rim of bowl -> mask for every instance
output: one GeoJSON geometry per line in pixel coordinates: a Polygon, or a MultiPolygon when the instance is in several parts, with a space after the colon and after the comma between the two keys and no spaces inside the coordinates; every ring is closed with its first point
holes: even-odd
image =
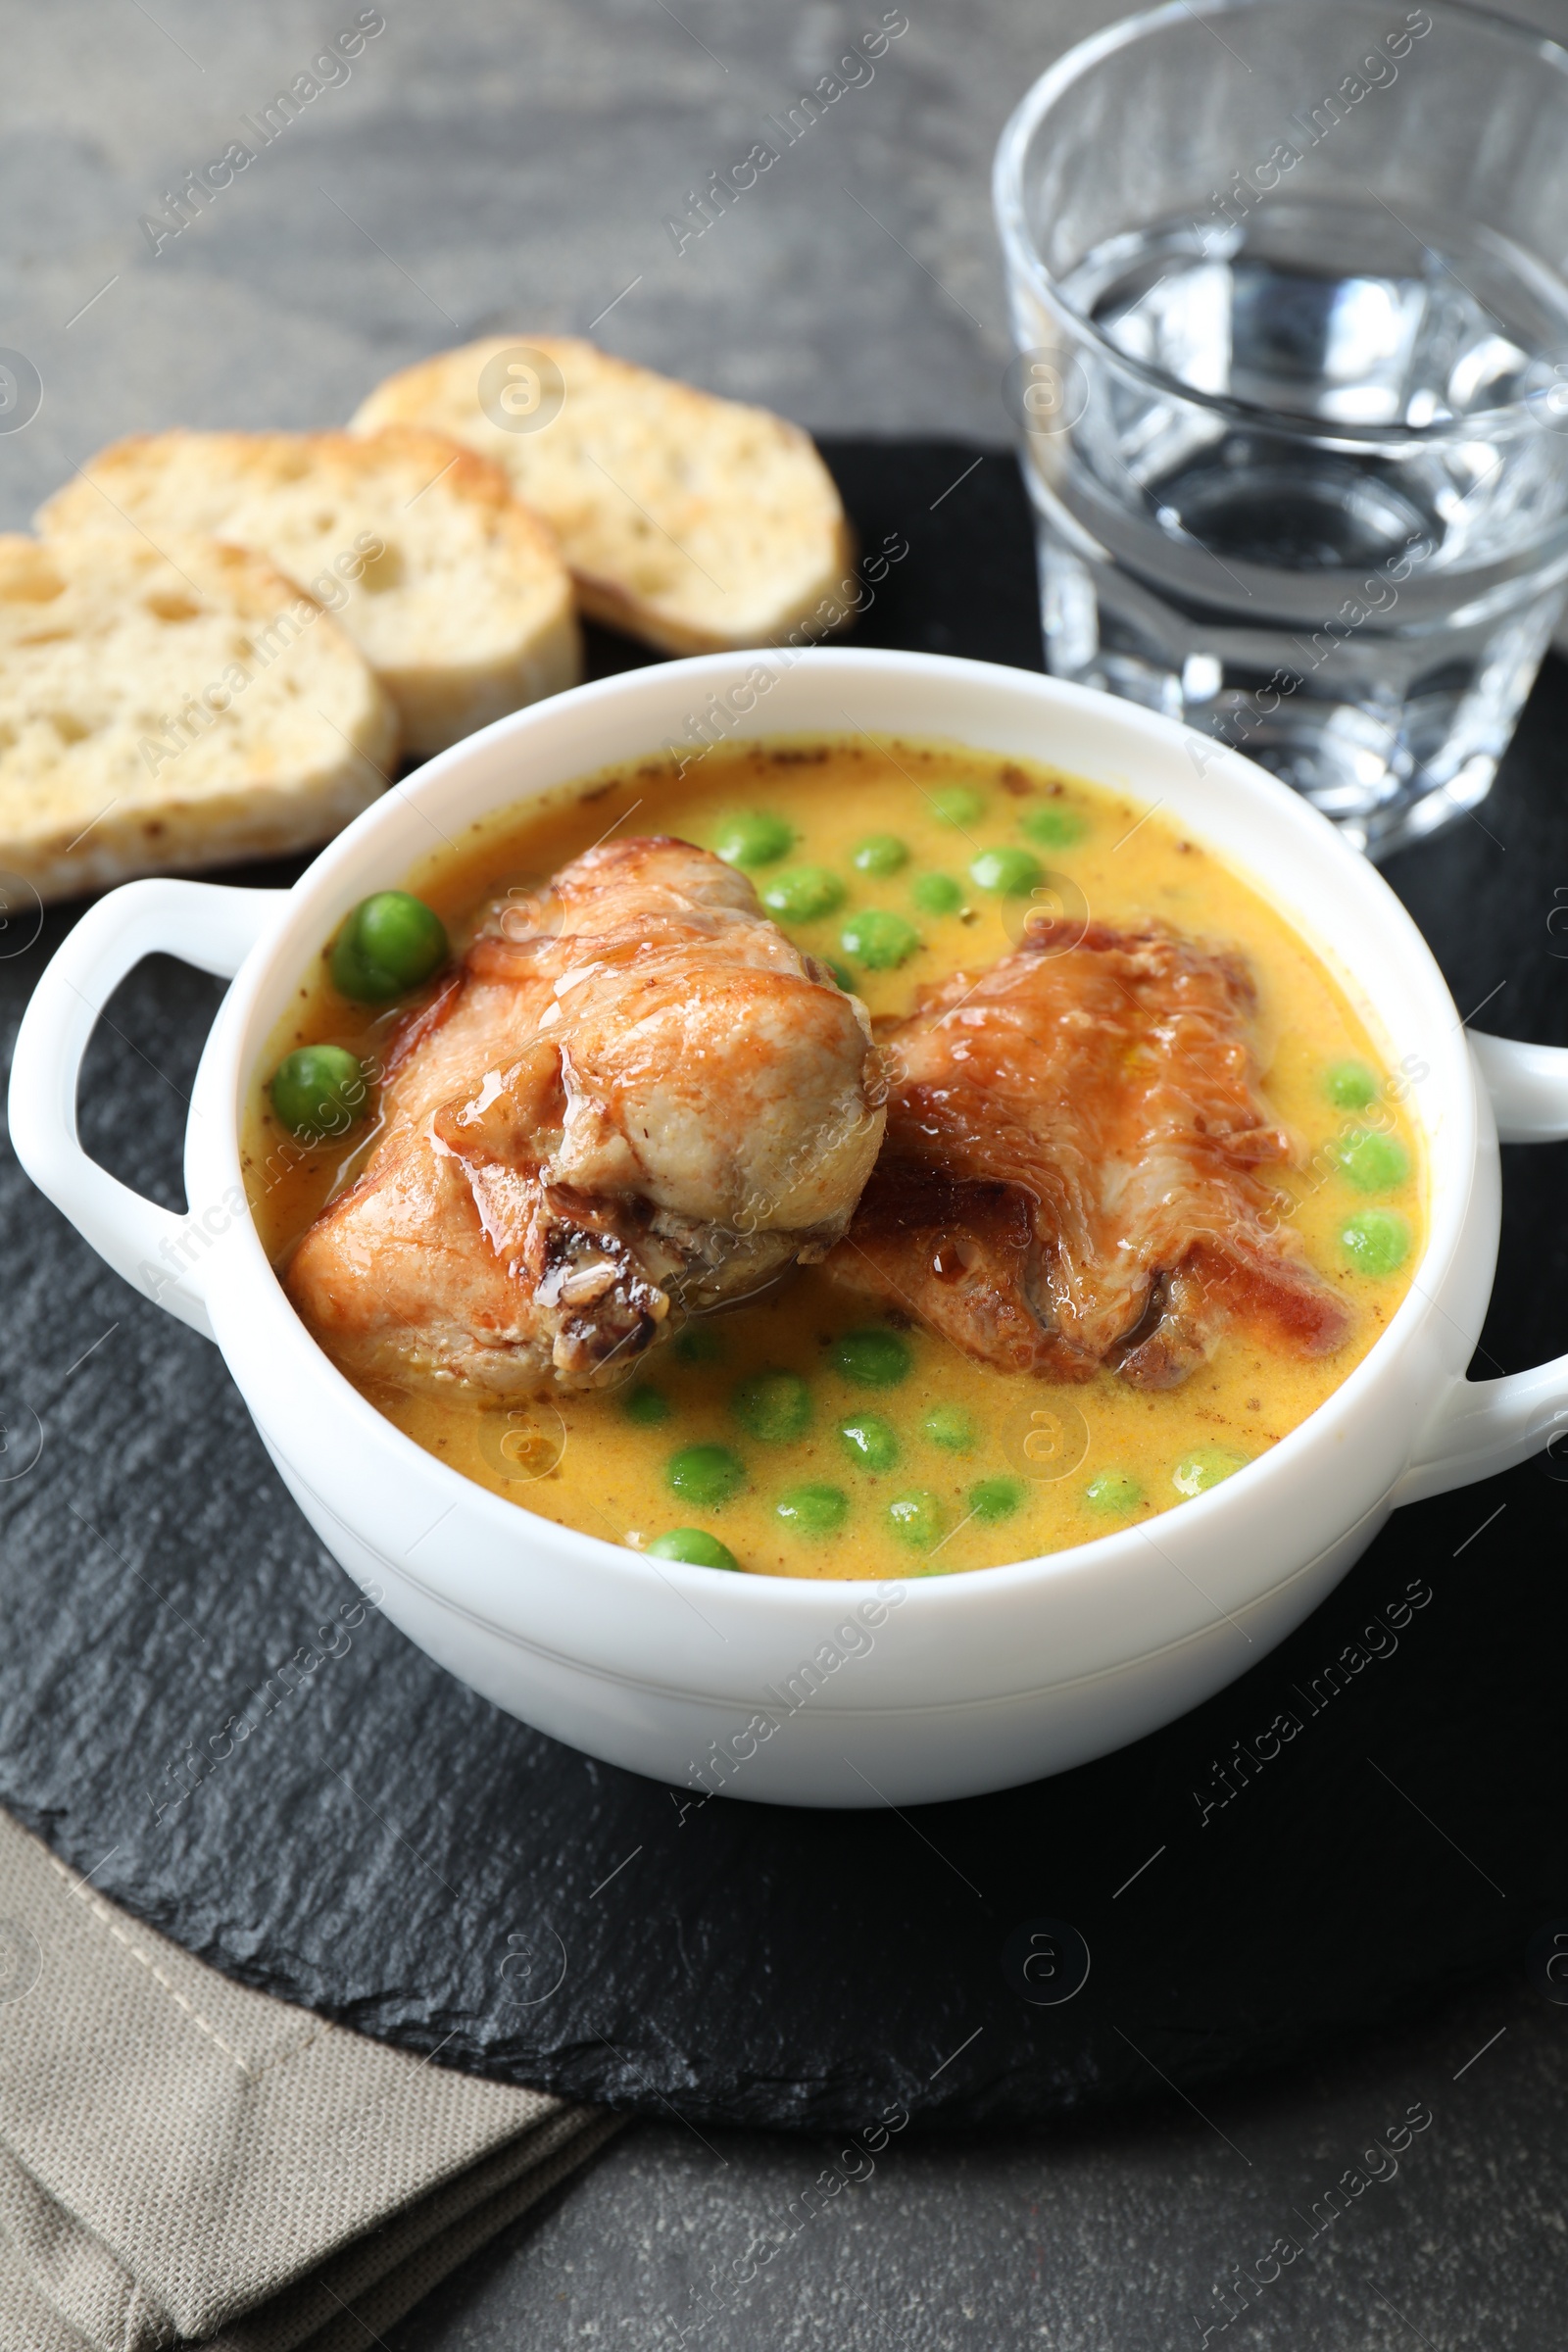
{"type": "MultiPolygon", "coordinates": [[[[1199,390],[1175,375],[1127,354],[1067,299],[1038,251],[1028,228],[1022,182],[1028,143],[1047,111],[1096,65],[1155,31],[1216,16],[1237,16],[1249,11],[1301,9],[1300,0],[1163,0],[1160,5],[1125,17],[1071,46],[1032,83],[1003,128],[995,154],[992,182],[994,211],[1008,266],[1027,278],[1047,307],[1108,364],[1158,394],[1179,399],[1206,413],[1251,426],[1265,421],[1278,437],[1325,444],[1433,446],[1501,431],[1530,418],[1529,401],[1517,400],[1432,425],[1373,424],[1299,416],[1199,390]]],[[[1423,0],[1424,7],[1502,37],[1568,76],[1568,47],[1552,36],[1466,0],[1423,0]]],[[[1352,0],[1371,16],[1372,0],[1352,0]]]]}
{"type": "MultiPolygon", "coordinates": [[[[306,907],[358,858],[395,800],[410,803],[500,737],[525,732],[544,712],[655,693],[671,679],[713,678],[762,658],[757,648],[648,665],[584,684],[505,716],[431,760],[365,810],[328,844],[285,894],[289,913],[231,986],[211,1036],[232,1060],[223,1131],[208,1145],[225,1185],[244,1185],[239,1137],[256,1047],[241,1054],[258,997],[274,973],[286,935],[304,922],[306,907]]],[[[756,1610],[804,1613],[829,1594],[838,1607],[891,1580],[923,1609],[963,1608],[999,1592],[1094,1573],[1102,1563],[1138,1558],[1150,1545],[1141,1522],[1021,1560],[928,1577],[916,1563],[888,1577],[782,1577],[661,1560],[660,1581],[687,1598],[723,1592],[756,1610]]],[[[650,1581],[654,1565],[643,1552],[533,1513],[428,1453],[364,1397],[298,1318],[262,1246],[247,1195],[247,1214],[230,1232],[249,1279],[260,1279],[282,1343],[303,1348],[366,1438],[478,1516],[503,1542],[516,1533],[515,1513],[587,1565],[650,1581]]],[[[1470,1186],[1445,1186],[1441,1216],[1433,1213],[1431,1122],[1421,1122],[1429,1172],[1426,1232],[1406,1295],[1364,1357],[1296,1428],[1223,1483],[1157,1516],[1198,1534],[1247,1506],[1263,1480],[1281,1475],[1357,1411],[1360,1399],[1434,1309],[1419,1272],[1437,1265],[1440,1281],[1455,1257],[1468,1210],[1470,1186]]],[[[1125,752],[1135,755],[1141,738],[1174,750],[1197,742],[1212,755],[1213,740],[1146,708],[1039,672],[950,656],[890,649],[812,647],[790,664],[862,666],[990,683],[1074,708],[1125,737],[1125,752]]],[[[1380,919],[1403,935],[1402,948],[1460,1037],[1463,1027],[1432,952],[1410,915],[1373,865],[1345,842],[1331,822],[1267,771],[1221,746],[1228,780],[1263,802],[1277,821],[1299,829],[1358,891],[1369,887],[1380,919]]],[[[1345,976],[1304,916],[1212,839],[1213,853],[1275,908],[1343,985],[1345,976]]],[[[1475,1150],[1470,1094],[1461,1093],[1461,1133],[1443,1148],[1475,1150]]],[[[780,727],[772,735],[836,733],[827,726],[780,727]]],[[[417,1580],[446,1579],[432,1559],[417,1580]]],[[[574,772],[589,778],[598,768],[590,758],[574,772]]]]}

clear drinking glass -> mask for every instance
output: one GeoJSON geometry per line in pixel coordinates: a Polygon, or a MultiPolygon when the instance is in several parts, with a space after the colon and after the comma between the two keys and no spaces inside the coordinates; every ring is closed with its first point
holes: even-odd
{"type": "Polygon", "coordinates": [[[1443,0],[1406,10],[1400,0],[1178,0],[1080,44],[1036,82],[1003,133],[994,181],[1017,350],[1007,381],[1037,513],[1047,659],[1052,671],[1145,703],[1224,740],[1284,777],[1376,855],[1483,799],[1564,604],[1568,550],[1568,51],[1523,28],[1443,0]]]}

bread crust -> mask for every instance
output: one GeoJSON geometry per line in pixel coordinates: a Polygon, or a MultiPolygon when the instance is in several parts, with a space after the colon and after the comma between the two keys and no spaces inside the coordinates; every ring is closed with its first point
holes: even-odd
{"type": "Polygon", "coordinates": [[[835,485],[808,434],[765,410],[724,400],[608,354],[579,338],[540,336],[481,340],[435,356],[386,379],[362,405],[352,423],[357,433],[420,422],[463,441],[506,468],[516,495],[546,518],[560,540],[584,613],[674,655],[728,650],[777,641],[795,632],[819,637],[850,618],[855,545],[835,485]],[[560,408],[535,429],[511,429],[495,420],[496,401],[480,405],[484,372],[520,349],[540,355],[557,373],[560,408]]]}
{"type": "Polygon", "coordinates": [[[579,681],[582,652],[568,576],[551,530],[516,500],[506,472],[465,445],[419,426],[397,425],[371,435],[170,431],[127,438],[106,448],[38,511],[39,532],[122,531],[162,543],[169,534],[211,536],[252,547],[335,612],[398,707],[405,752],[428,757],[508,712],[579,681]],[[367,562],[364,550],[378,543],[383,552],[367,562]]]}
{"type": "Polygon", "coordinates": [[[152,872],[187,871],[317,847],[379,796],[397,759],[397,712],[367,662],[328,612],[254,551],[205,539],[172,539],[163,553],[125,532],[62,534],[43,543],[23,535],[0,535],[0,869],[50,902],[152,872]]]}

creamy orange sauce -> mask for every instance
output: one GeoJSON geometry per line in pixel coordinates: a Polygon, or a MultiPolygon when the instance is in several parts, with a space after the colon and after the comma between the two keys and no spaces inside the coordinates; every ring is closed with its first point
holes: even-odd
{"type": "MultiPolygon", "coordinates": [[[[902,1014],[930,983],[1008,953],[1027,904],[975,887],[967,868],[986,849],[1024,847],[1080,893],[1095,918],[1129,928],[1152,916],[1197,939],[1241,948],[1257,980],[1266,1098],[1298,1145],[1300,1165],[1272,1179],[1310,1259],[1352,1308],[1352,1336],[1332,1358],[1308,1361],[1249,1334],[1231,1333],[1210,1363],[1174,1391],[1138,1393],[1108,1373],[1070,1389],[1002,1374],[808,1269],[754,1301],[689,1324],[612,1393],[560,1394],[509,1412],[459,1392],[366,1387],[372,1401],[420,1446],[531,1513],[638,1549],[671,1528],[704,1526],[750,1571],[811,1578],[956,1572],[1051,1552],[1181,1505],[1194,1466],[1254,1459],[1301,1423],[1362,1358],[1398,1307],[1421,1252],[1423,1183],[1417,1138],[1379,1052],[1329,970],[1275,908],[1221,861],[1136,802],[1043,767],[936,744],[860,741],[714,751],[680,777],[659,760],[588,780],[489,819],[405,880],[442,914],[458,952],[496,898],[528,891],[611,831],[667,832],[712,847],[737,810],[779,815],[796,836],[784,858],[751,871],[758,887],[802,864],[831,869],[845,889],[833,913],[782,926],[802,947],[848,969],[873,1016],[902,1014]],[[761,1443],[737,1418],[733,1394],[750,1373],[782,1367],[806,1378],[810,1426],[790,1443],[761,1443]],[[682,1447],[721,1444],[744,1464],[744,1489],[704,1509],[670,1492],[667,1465],[682,1447]],[[832,1364],[841,1334],[900,1326],[910,1368],[894,1386],[858,1388],[832,1364]],[[1349,1218],[1369,1208],[1396,1212],[1411,1230],[1411,1250],[1396,1271],[1377,1277],[1353,1265],[1340,1240],[1349,1218]],[[865,970],[842,943],[847,924],[868,907],[898,912],[914,926],[920,945],[896,970],[865,970]],[[1348,1138],[1369,1132],[1396,1140],[1409,1159],[1403,1180],[1359,1190],[1335,1156],[1348,1138]],[[779,1515],[780,1498],[812,1484],[840,1489],[849,1507],[838,1532],[812,1537],[779,1515]],[[850,1459],[839,1424],[866,1411],[893,1427],[897,1466],[874,1474],[850,1459]],[[885,833],[906,845],[907,861],[882,878],[856,869],[856,845],[885,833]],[[1328,1073],[1362,1064],[1376,1090],[1366,1107],[1337,1107],[1328,1073]],[[960,902],[951,912],[924,911],[919,877],[950,876],[960,902]],[[977,811],[951,822],[942,797],[959,787],[978,797],[977,811]],[[890,1504],[920,1495],[918,1544],[890,1504]]],[[[324,950],[255,1073],[244,1137],[246,1182],[263,1243],[279,1267],[316,1214],[362,1167],[375,1139],[373,1118],[337,1146],[306,1152],[276,1123],[264,1088],[280,1058],[300,1043],[338,1042],[373,1064],[401,1008],[369,1014],[339,998],[326,977],[324,950]]]]}

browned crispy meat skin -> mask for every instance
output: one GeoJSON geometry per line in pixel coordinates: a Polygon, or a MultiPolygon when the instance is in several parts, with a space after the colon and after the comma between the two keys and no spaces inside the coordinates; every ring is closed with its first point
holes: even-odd
{"type": "Polygon", "coordinates": [[[1133,934],[1095,923],[1083,934],[1049,925],[986,973],[956,975],[882,1038],[893,1077],[885,1148],[848,1234],[826,1262],[837,1280],[906,1306],[971,1354],[1010,1372],[1083,1381],[1103,1364],[1141,1388],[1174,1387],[1209,1356],[1232,1320],[1259,1328],[1302,1354],[1323,1355],[1343,1343],[1350,1317],[1280,1222],[1263,1171],[1291,1160],[1293,1147],[1261,1102],[1252,1037],[1256,998],[1242,957],[1197,945],[1154,923],[1133,934]]]}
{"type": "Polygon", "coordinates": [[[863,1008],[763,915],[750,882],[706,852],[675,840],[643,838],[599,847],[564,869],[530,910],[499,909],[445,986],[405,1024],[389,1058],[381,1102],[382,1133],[363,1175],[305,1234],[286,1275],[288,1291],[306,1323],[347,1370],[400,1382],[463,1380],[501,1395],[604,1385],[670,1327],[672,1305],[701,1309],[755,1290],[799,1258],[820,1258],[844,1231],[881,1142],[883,1082],[863,1008]]]}

